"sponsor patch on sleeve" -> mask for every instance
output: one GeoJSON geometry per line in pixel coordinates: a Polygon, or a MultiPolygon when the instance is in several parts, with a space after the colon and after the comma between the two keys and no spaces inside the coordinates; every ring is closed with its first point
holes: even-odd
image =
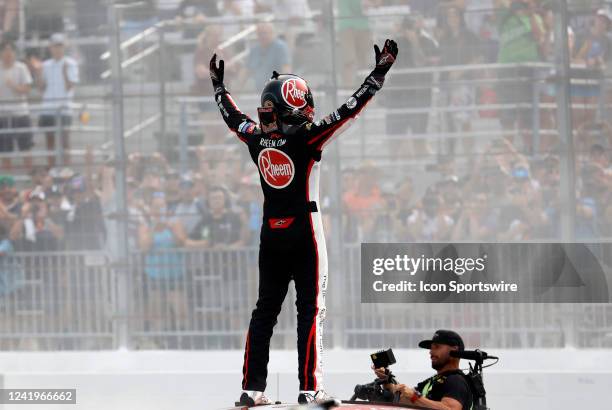
{"type": "Polygon", "coordinates": [[[253,122],[244,121],[238,126],[238,130],[240,133],[249,134],[253,134],[256,128],[256,126],[253,122]]]}

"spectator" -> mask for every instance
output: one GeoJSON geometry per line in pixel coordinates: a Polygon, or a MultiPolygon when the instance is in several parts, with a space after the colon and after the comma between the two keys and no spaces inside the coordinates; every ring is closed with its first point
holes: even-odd
{"type": "Polygon", "coordinates": [[[250,49],[247,59],[246,68],[241,71],[240,75],[239,84],[245,84],[247,78],[253,78],[255,90],[260,91],[271,76],[273,71],[284,73],[290,72],[290,56],[288,48],[285,42],[276,36],[274,27],[272,23],[266,22],[257,24],[257,44],[250,49]]]}
{"type": "MultiPolygon", "coordinates": [[[[13,246],[9,238],[9,230],[0,224],[0,300],[1,300],[24,286],[25,276],[25,272],[18,259],[13,256],[14,250],[13,246]]],[[[0,314],[0,321],[5,332],[13,327],[8,324],[19,320],[18,316],[14,314],[11,308],[7,308],[5,302],[5,306],[0,314]]]]}
{"type": "Polygon", "coordinates": [[[153,330],[162,330],[164,326],[164,318],[175,318],[173,329],[178,329],[182,326],[187,316],[187,299],[185,293],[185,270],[183,254],[175,250],[186,244],[187,240],[183,227],[179,221],[171,219],[168,212],[164,192],[156,192],[153,196],[147,220],[142,222],[139,228],[139,248],[145,254],[144,267],[146,278],[148,298],[148,318],[153,330]]]}
{"type": "Polygon", "coordinates": [[[207,126],[203,127],[204,137],[204,143],[208,145],[216,145],[225,143],[226,132],[224,123],[218,120],[218,108],[214,99],[214,91],[211,84],[209,72],[209,63],[211,55],[215,53],[227,63],[225,68],[228,73],[236,73],[237,69],[236,65],[230,63],[226,49],[220,50],[218,48],[222,41],[223,33],[223,26],[219,24],[210,24],[198,35],[196,50],[194,56],[194,82],[191,88],[192,93],[198,96],[207,98],[207,100],[199,102],[198,105],[202,114],[203,120],[207,122],[207,126]]]}
{"type": "MultiPolygon", "coordinates": [[[[146,251],[151,251],[165,249],[177,248],[185,244],[187,240],[182,224],[177,220],[170,217],[167,206],[164,192],[155,192],[146,216],[146,221],[142,223],[139,229],[139,245],[141,250],[146,251]]],[[[147,263],[150,268],[149,272],[151,277],[169,277],[182,276],[181,272],[173,270],[176,266],[172,270],[168,266],[172,267],[175,263],[162,263],[163,267],[160,267],[160,263],[156,263],[158,257],[151,255],[152,257],[146,259],[152,263],[147,263]]],[[[174,261],[179,259],[179,255],[174,253],[168,253],[164,259],[174,261]]]]}
{"type": "Polygon", "coordinates": [[[33,186],[43,186],[43,188],[48,189],[53,183],[53,178],[49,174],[49,170],[45,167],[37,166],[32,168],[31,167],[30,175],[31,181],[33,186]]]}
{"type": "Polygon", "coordinates": [[[223,181],[223,185],[227,190],[230,197],[231,203],[233,206],[237,201],[236,192],[238,191],[242,176],[245,173],[243,169],[246,161],[244,159],[241,152],[237,150],[235,146],[232,146],[224,150],[223,154],[218,156],[219,161],[214,171],[215,178],[212,179],[219,181],[223,181]]]}
{"type": "MultiPolygon", "coordinates": [[[[0,228],[4,228],[7,234],[10,230],[17,219],[17,216],[13,213],[9,211],[7,207],[0,196],[0,228]]],[[[0,186],[0,195],[4,194],[3,193],[4,187],[0,186]]],[[[0,177],[0,181],[3,177],[0,177]]]]}
{"type": "MultiPolygon", "coordinates": [[[[30,128],[31,124],[27,100],[27,96],[31,90],[32,78],[26,65],[16,60],[16,47],[13,41],[4,41],[0,43],[0,100],[4,102],[0,110],[0,130],[14,130],[7,134],[0,134],[0,152],[12,152],[15,144],[21,152],[31,149],[33,145],[32,134],[29,130],[21,131],[21,128],[30,128]]],[[[31,156],[24,156],[24,168],[32,168],[32,160],[31,156]]],[[[3,168],[7,169],[11,168],[11,158],[2,158],[3,168]]]]}
{"type": "Polygon", "coordinates": [[[245,243],[246,235],[247,234],[246,227],[240,215],[232,210],[229,196],[225,189],[218,187],[212,187],[209,192],[207,212],[203,216],[191,233],[189,238],[193,241],[193,246],[198,246],[214,248],[236,247],[245,243]]]}
{"type": "Polygon", "coordinates": [[[492,13],[494,8],[494,0],[465,0],[465,8],[461,11],[464,13],[466,25],[471,32],[477,34],[482,40],[484,32],[488,29],[487,24],[492,17],[492,13]]]}
{"type": "Polygon", "coordinates": [[[6,212],[10,215],[16,216],[20,214],[21,204],[18,192],[15,186],[15,181],[12,176],[4,175],[0,175],[0,203],[6,212]]]}
{"type": "Polygon", "coordinates": [[[180,201],[181,192],[180,185],[180,176],[178,172],[173,169],[169,169],[163,179],[165,198],[168,209],[169,215],[174,215],[175,210],[177,205],[180,201]]]}
{"type": "Polygon", "coordinates": [[[503,241],[518,241],[535,238],[540,231],[548,222],[547,215],[543,208],[540,193],[536,190],[534,182],[530,177],[528,169],[522,166],[517,166],[511,171],[512,178],[510,183],[507,188],[505,205],[501,210],[499,239],[503,241]]]}
{"type": "Polygon", "coordinates": [[[48,210],[45,200],[45,193],[41,190],[35,190],[29,196],[29,201],[23,204],[21,208],[21,217],[13,226],[9,234],[10,240],[14,243],[16,251],[25,252],[41,252],[56,251],[62,249],[62,241],[64,237],[64,231],[62,227],[53,222],[48,214],[48,210]]]}
{"type": "Polygon", "coordinates": [[[612,45],[608,36],[612,23],[611,17],[608,11],[600,9],[595,14],[593,23],[579,48],[575,58],[575,61],[586,65],[588,78],[596,82],[593,84],[578,84],[572,86],[572,106],[578,105],[573,111],[574,124],[578,127],[583,124],[595,121],[596,108],[591,108],[592,105],[597,105],[601,92],[601,85],[597,80],[601,79],[608,60],[612,51],[612,45]]]}
{"type": "Polygon", "coordinates": [[[383,209],[384,202],[378,182],[378,178],[380,171],[371,164],[365,164],[359,171],[353,189],[346,190],[343,196],[343,204],[347,214],[347,221],[349,230],[347,240],[352,241],[359,242],[364,239],[366,233],[372,231],[379,212],[383,209]]]}
{"type": "Polygon", "coordinates": [[[56,224],[64,229],[64,233],[68,224],[68,215],[70,211],[65,205],[68,201],[64,196],[61,188],[57,185],[53,185],[52,187],[44,191],[47,205],[49,218],[56,224]]]}
{"type": "Polygon", "coordinates": [[[437,182],[434,187],[435,191],[439,193],[443,209],[443,213],[451,217],[455,222],[459,218],[463,205],[464,198],[461,196],[469,193],[468,186],[455,175],[446,175],[442,180],[437,182]]]}
{"type": "Polygon", "coordinates": [[[307,30],[312,31],[311,26],[312,13],[307,0],[256,0],[256,11],[261,12],[272,13],[278,25],[282,32],[282,37],[287,43],[290,50],[295,50],[296,37],[299,32],[303,32],[307,30]]]}
{"type": "MultiPolygon", "coordinates": [[[[178,19],[182,22],[187,23],[183,36],[186,38],[194,38],[198,35],[201,23],[205,23],[206,19],[212,17],[218,17],[220,14],[217,2],[216,0],[183,0],[180,4],[178,10],[178,19]]],[[[206,32],[206,29],[202,32],[202,33],[206,32]]],[[[198,39],[198,43],[202,40],[198,39]]]]}
{"type": "MultiPolygon", "coordinates": [[[[194,82],[190,89],[194,95],[210,97],[214,95],[214,91],[210,82],[209,67],[210,58],[213,53],[217,53],[218,57],[228,61],[228,56],[222,51],[216,49],[222,43],[223,27],[218,24],[210,24],[198,35],[196,49],[194,56],[194,82]]],[[[206,112],[218,109],[214,101],[199,104],[202,112],[206,112]]],[[[231,67],[229,63],[226,69],[231,71],[231,67]]]]}
{"type": "MultiPolygon", "coordinates": [[[[457,7],[452,7],[443,8],[440,26],[440,63],[444,66],[460,66],[478,63],[482,58],[480,54],[478,37],[467,28],[462,11],[457,7]]],[[[469,108],[475,103],[475,88],[466,81],[472,78],[473,71],[456,70],[449,72],[442,73],[441,78],[446,106],[456,109],[445,114],[447,127],[450,132],[470,133],[474,111],[469,108]]],[[[473,138],[463,137],[463,152],[470,153],[473,143],[473,138]]],[[[454,139],[449,139],[449,153],[455,153],[454,139]]]]}
{"type": "Polygon", "coordinates": [[[490,207],[488,193],[480,191],[473,194],[466,199],[452,232],[452,241],[470,240],[484,242],[494,241],[498,227],[499,213],[490,207]]]}
{"type": "Polygon", "coordinates": [[[99,250],[103,249],[106,238],[106,228],[104,223],[101,200],[90,182],[88,183],[83,176],[76,176],[70,182],[67,188],[71,204],[70,209],[67,215],[66,240],[68,250],[99,250]]]}
{"type": "MultiPolygon", "coordinates": [[[[497,10],[496,19],[498,26],[500,40],[498,58],[498,63],[507,64],[537,62],[542,60],[541,47],[546,40],[544,24],[542,18],[536,11],[534,0],[495,0],[497,10]]],[[[522,131],[524,151],[530,153],[532,149],[531,132],[531,110],[524,108],[504,109],[500,111],[500,121],[503,129],[507,131],[506,138],[511,138],[515,125],[522,131]]],[[[504,82],[497,87],[497,95],[500,104],[512,104],[531,103],[533,84],[522,79],[511,84],[504,82]]],[[[532,68],[509,68],[498,72],[501,78],[535,78],[532,68]]]]}
{"type": "Polygon", "coordinates": [[[610,14],[607,10],[599,9],[594,16],[593,23],[579,48],[576,58],[580,61],[584,62],[588,67],[594,67],[603,68],[608,60],[611,50],[611,46],[610,41],[607,37],[612,21],[610,14]]]}
{"type": "MultiPolygon", "coordinates": [[[[405,17],[397,28],[398,33],[397,40],[399,46],[403,50],[398,55],[397,65],[399,69],[416,68],[438,64],[438,42],[425,29],[422,17],[416,16],[405,17]]],[[[428,108],[431,104],[432,73],[394,73],[394,83],[404,89],[396,89],[390,88],[384,95],[386,96],[385,103],[386,107],[402,109],[428,108]]],[[[428,121],[428,113],[387,113],[386,132],[392,135],[405,135],[409,133],[413,135],[422,135],[427,131],[428,121]]],[[[394,153],[404,155],[421,154],[426,152],[425,140],[420,138],[407,141],[403,140],[398,141],[398,146],[394,153]]]]}
{"type": "MultiPolygon", "coordinates": [[[[155,24],[158,20],[158,15],[157,17],[155,0],[140,0],[141,5],[137,7],[127,7],[122,12],[122,16],[123,20],[121,26],[122,40],[127,39],[139,33],[155,24]]],[[[132,3],[132,0],[119,0],[118,3],[132,3]]]]}
{"type": "Polygon", "coordinates": [[[362,68],[366,67],[369,62],[372,44],[371,34],[368,19],[364,14],[364,9],[379,3],[378,1],[370,0],[359,1],[349,0],[338,0],[337,5],[337,28],[339,35],[341,58],[342,62],[341,81],[341,85],[345,88],[354,88],[357,76],[357,71],[362,68]]]}
{"type": "Polygon", "coordinates": [[[16,39],[18,34],[20,4],[22,0],[0,0],[0,38],[5,38],[16,39]]]}
{"type": "Polygon", "coordinates": [[[610,167],[610,162],[607,154],[602,146],[598,144],[593,144],[589,151],[589,155],[581,166],[581,185],[577,201],[576,216],[576,236],[581,239],[587,240],[599,237],[607,230],[605,216],[612,195],[612,170],[610,167]]]}
{"type": "Polygon", "coordinates": [[[188,174],[181,177],[179,184],[179,196],[178,201],[174,209],[174,215],[182,224],[186,232],[192,232],[198,223],[203,212],[202,205],[199,198],[197,197],[193,180],[188,174]]]}
{"type": "Polygon", "coordinates": [[[590,149],[588,156],[582,165],[581,173],[583,186],[583,191],[590,191],[589,197],[593,197],[600,208],[608,200],[607,195],[612,187],[612,168],[610,168],[610,161],[606,152],[602,146],[598,144],[594,144],[590,149]]]}
{"type": "Polygon", "coordinates": [[[363,233],[364,240],[383,243],[396,242],[398,237],[398,229],[396,229],[400,224],[398,217],[398,209],[399,207],[397,195],[392,192],[387,192],[382,194],[381,198],[380,211],[375,214],[373,223],[367,227],[368,230],[363,233]]]}
{"type": "MultiPolygon", "coordinates": [[[[76,24],[78,31],[80,37],[92,37],[105,36],[107,33],[107,19],[108,13],[106,4],[98,0],[79,0],[74,3],[76,18],[76,24]]],[[[83,77],[82,81],[87,84],[98,83],[101,81],[101,74],[106,68],[106,64],[101,64],[100,57],[108,48],[107,44],[93,43],[95,44],[82,44],[79,48],[79,52],[83,65],[82,69],[83,77]]]]}
{"type": "MultiPolygon", "coordinates": [[[[115,177],[114,168],[104,166],[101,172],[101,189],[100,196],[105,216],[104,221],[107,234],[106,248],[115,261],[119,254],[119,244],[117,240],[120,230],[115,184],[115,177]]],[[[138,250],[138,235],[140,226],[144,221],[143,204],[140,197],[141,191],[136,181],[132,178],[128,178],[126,182],[127,186],[126,192],[127,196],[127,211],[128,215],[127,226],[127,242],[128,251],[132,252],[138,250]]]]}
{"type": "Polygon", "coordinates": [[[541,228],[537,235],[540,238],[560,238],[560,211],[561,213],[559,161],[557,157],[549,156],[539,161],[534,161],[531,168],[533,177],[538,183],[541,188],[542,204],[548,223],[541,228]]]}
{"type": "Polygon", "coordinates": [[[395,214],[397,223],[394,227],[396,237],[398,241],[402,241],[407,240],[407,233],[405,224],[409,216],[411,215],[414,208],[414,185],[412,178],[406,175],[397,185],[396,188],[396,197],[395,214]]]}
{"type": "MultiPolygon", "coordinates": [[[[63,131],[50,130],[46,131],[47,150],[54,151],[56,143],[61,144],[64,151],[64,161],[69,164],[69,131],[65,128],[70,126],[72,121],[70,108],[74,95],[76,86],[79,82],[79,69],[75,60],[65,55],[65,36],[60,33],[56,33],[51,36],[50,43],[51,58],[47,60],[41,65],[35,66],[37,84],[43,95],[41,100],[46,110],[41,112],[39,127],[61,127],[63,131]],[[61,135],[61,142],[56,141],[56,135],[61,135]]],[[[55,163],[55,158],[51,155],[47,161],[52,167],[55,163]]]]}
{"type": "Polygon", "coordinates": [[[407,223],[408,232],[411,240],[440,241],[449,240],[454,224],[453,219],[448,215],[444,213],[442,200],[439,194],[434,191],[429,191],[423,197],[420,204],[420,207],[416,208],[408,218],[407,223]]]}
{"type": "Polygon", "coordinates": [[[247,245],[256,246],[259,242],[259,234],[261,226],[261,221],[263,217],[263,206],[262,208],[263,199],[260,187],[260,178],[259,173],[255,172],[245,176],[241,179],[241,183],[239,191],[239,198],[238,205],[243,213],[245,214],[248,228],[247,245]]]}

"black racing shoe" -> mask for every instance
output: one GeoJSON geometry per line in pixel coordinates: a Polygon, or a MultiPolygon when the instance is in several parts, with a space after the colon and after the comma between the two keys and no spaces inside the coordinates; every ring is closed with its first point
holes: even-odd
{"type": "Polygon", "coordinates": [[[237,406],[243,406],[252,407],[262,405],[274,404],[261,392],[254,391],[250,394],[244,391],[241,395],[239,401],[234,404],[237,406]]]}
{"type": "Polygon", "coordinates": [[[323,390],[319,390],[312,393],[304,392],[300,393],[298,397],[298,404],[308,404],[312,403],[319,404],[327,404],[340,405],[340,402],[336,399],[323,390]]]}

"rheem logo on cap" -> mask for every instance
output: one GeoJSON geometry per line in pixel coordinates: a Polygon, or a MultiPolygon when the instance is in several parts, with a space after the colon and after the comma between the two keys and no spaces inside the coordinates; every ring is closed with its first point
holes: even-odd
{"type": "Polygon", "coordinates": [[[287,80],[282,84],[281,91],[282,96],[286,103],[295,108],[301,108],[307,105],[306,96],[308,91],[308,87],[305,81],[301,79],[292,78],[287,80]]]}
{"type": "Polygon", "coordinates": [[[266,148],[259,153],[258,160],[258,164],[259,170],[265,182],[273,188],[278,189],[284,188],[290,184],[295,174],[295,170],[294,163],[288,155],[278,149],[272,148],[266,148]]]}

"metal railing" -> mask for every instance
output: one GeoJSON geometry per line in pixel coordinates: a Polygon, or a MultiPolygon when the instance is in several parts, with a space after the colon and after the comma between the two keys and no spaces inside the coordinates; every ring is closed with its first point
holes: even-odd
{"type": "Polygon", "coordinates": [[[110,349],[114,347],[113,325],[115,281],[106,256],[101,254],[74,252],[55,253],[45,252],[38,252],[34,254],[15,254],[0,256],[0,324],[0,342],[5,350],[37,350],[110,349]]]}
{"type": "MultiPolygon", "coordinates": [[[[453,139],[470,138],[487,140],[508,135],[508,131],[501,128],[493,129],[450,130],[443,124],[445,115],[461,112],[465,112],[475,116],[484,111],[495,112],[493,118],[497,120],[503,111],[529,110],[531,119],[531,129],[527,130],[532,136],[533,152],[538,152],[541,136],[558,136],[557,129],[542,129],[541,115],[543,111],[554,111],[557,107],[556,102],[544,102],[542,98],[547,86],[554,86],[555,76],[554,65],[546,63],[522,63],[520,64],[479,64],[455,66],[435,66],[393,70],[390,74],[385,86],[384,91],[362,115],[365,119],[357,124],[362,138],[358,140],[341,140],[348,145],[363,144],[367,141],[364,123],[368,120],[384,119],[391,115],[427,115],[430,124],[426,133],[422,134],[407,132],[398,137],[384,134],[377,136],[377,141],[398,138],[408,140],[425,138],[439,141],[453,139]],[[486,103],[475,101],[468,105],[447,105],[439,98],[432,97],[429,104],[416,107],[382,107],[391,91],[411,91],[427,89],[433,94],[445,93],[450,88],[463,85],[474,88],[483,85],[495,85],[506,82],[509,87],[521,82],[527,82],[532,85],[531,94],[526,102],[508,103],[486,103]],[[485,71],[495,74],[511,69],[526,69],[532,71],[532,75],[499,78],[494,75],[490,78],[473,78],[455,81],[441,78],[442,74],[453,72],[477,73],[485,71]],[[396,85],[393,80],[399,76],[415,77],[415,81],[403,80],[411,86],[396,85]],[[432,76],[430,84],[421,84],[416,80],[417,76],[428,72],[432,76]]],[[[178,111],[168,111],[172,115],[178,113],[179,135],[179,156],[181,163],[188,158],[189,147],[187,143],[189,133],[210,125],[223,125],[221,118],[207,119],[196,118],[199,111],[196,106],[203,103],[214,104],[214,96],[189,97],[177,97],[178,111]]],[[[576,104],[572,109],[579,110],[595,110],[597,118],[605,118],[610,104],[606,101],[607,80],[602,73],[588,69],[582,65],[573,65],[573,70],[577,72],[592,73],[594,78],[572,78],[573,85],[597,85],[601,91],[595,104],[576,104]]],[[[244,101],[253,101],[257,103],[258,96],[254,94],[240,94],[239,98],[244,101]]],[[[339,95],[342,100],[349,97],[353,90],[340,90],[339,95]]],[[[315,96],[319,102],[325,98],[326,93],[315,90],[315,96]]],[[[518,128],[510,133],[517,139],[520,130],[518,128]]],[[[364,78],[370,71],[361,71],[364,78]]],[[[319,111],[321,115],[327,114],[319,111]]]]}
{"type": "Polygon", "coordinates": [[[57,164],[62,165],[64,161],[64,157],[68,154],[72,156],[84,154],[85,149],[71,149],[67,153],[62,142],[62,133],[67,132],[81,132],[103,134],[109,131],[103,125],[90,125],[86,122],[82,122],[79,117],[82,112],[86,111],[89,117],[96,116],[100,113],[104,116],[109,109],[108,104],[89,103],[78,103],[61,101],[46,103],[28,104],[25,109],[14,101],[8,101],[1,104],[0,117],[8,119],[8,127],[0,128],[0,135],[13,135],[28,134],[35,138],[47,134],[53,134],[55,139],[54,150],[39,149],[17,152],[6,152],[0,153],[0,158],[35,157],[54,157],[57,164]],[[12,118],[21,116],[30,118],[31,125],[27,127],[17,127],[12,124],[12,118]],[[43,115],[53,117],[54,125],[38,125],[37,119],[43,115]],[[16,110],[23,110],[25,115],[15,115],[16,110]],[[69,123],[65,118],[70,118],[69,123]]]}
{"type": "MultiPolygon", "coordinates": [[[[109,349],[118,347],[116,322],[121,317],[129,317],[129,343],[133,349],[241,349],[251,313],[257,298],[257,248],[172,250],[131,253],[128,263],[129,279],[129,312],[120,311],[116,298],[118,280],[109,258],[104,253],[19,253],[0,257],[0,343],[7,349],[109,349]]],[[[343,247],[346,272],[331,272],[328,298],[327,345],[331,347],[358,348],[377,348],[381,346],[412,346],[438,328],[451,328],[459,330],[469,345],[511,348],[540,348],[574,346],[580,348],[612,348],[612,306],[605,304],[360,304],[360,245],[343,247]]],[[[272,345],[276,348],[292,348],[295,342],[296,314],[294,302],[295,294],[291,286],[277,324],[272,345]]]]}

